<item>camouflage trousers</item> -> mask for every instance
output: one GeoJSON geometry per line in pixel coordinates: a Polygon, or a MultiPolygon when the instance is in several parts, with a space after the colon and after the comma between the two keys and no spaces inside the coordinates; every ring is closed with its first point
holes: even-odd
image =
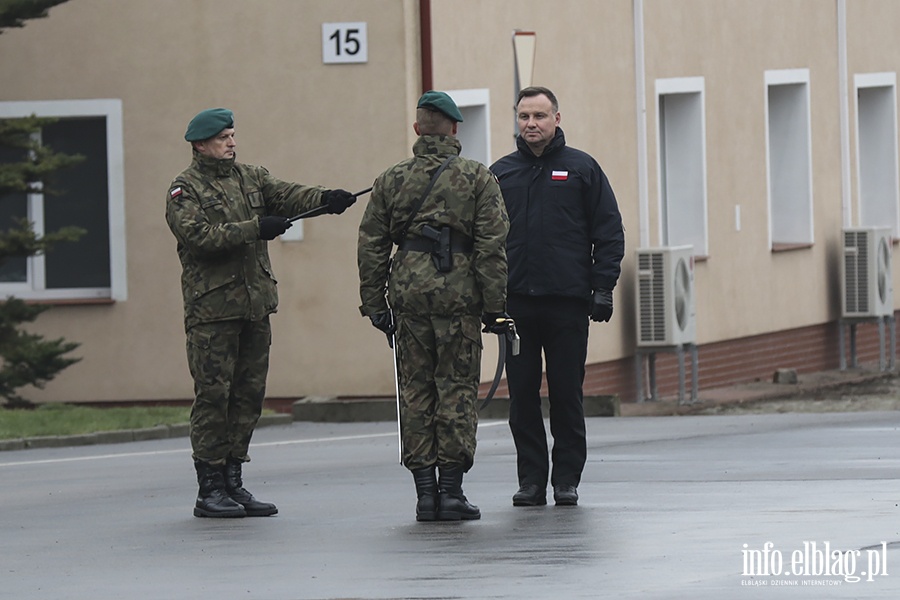
{"type": "Polygon", "coordinates": [[[462,464],[467,471],[473,464],[476,443],[477,415],[476,401],[480,375],[482,347],[479,318],[474,316],[438,317],[399,314],[397,318],[396,349],[400,391],[400,405],[403,464],[410,470],[436,465],[462,464]]]}
{"type": "Polygon", "coordinates": [[[252,435],[261,414],[265,391],[271,341],[271,329],[268,317],[256,322],[240,320],[198,324],[187,331],[187,352],[189,368],[194,381],[194,398],[190,422],[190,435],[194,459],[214,465],[222,465],[229,456],[244,461],[249,460],[248,449],[252,435]]]}

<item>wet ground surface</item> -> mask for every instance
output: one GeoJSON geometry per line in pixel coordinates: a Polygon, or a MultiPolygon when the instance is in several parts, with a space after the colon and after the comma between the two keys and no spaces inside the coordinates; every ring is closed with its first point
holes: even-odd
{"type": "MultiPolygon", "coordinates": [[[[458,523],[416,523],[413,517],[415,498],[411,475],[398,464],[394,423],[296,423],[257,430],[244,482],[259,498],[279,504],[277,517],[233,520],[197,519],[190,515],[196,489],[187,438],[125,444],[19,450],[0,454],[0,567],[3,596],[19,600],[104,598],[185,599],[226,597],[253,600],[336,599],[507,599],[614,598],[641,599],[898,598],[900,588],[900,411],[781,413],[594,418],[588,420],[589,455],[577,507],[513,508],[510,498],[516,488],[514,447],[504,421],[482,422],[476,464],[465,480],[466,494],[483,511],[481,521],[458,523]],[[833,558],[826,574],[823,557],[833,558]]],[[[849,402],[843,396],[821,402],[849,402]]]]}

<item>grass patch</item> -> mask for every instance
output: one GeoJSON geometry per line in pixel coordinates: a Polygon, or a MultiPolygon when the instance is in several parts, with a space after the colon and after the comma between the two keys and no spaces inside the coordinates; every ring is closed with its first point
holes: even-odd
{"type": "Polygon", "coordinates": [[[162,425],[184,424],[189,422],[190,407],[121,407],[99,408],[57,404],[42,405],[35,409],[0,409],[0,439],[15,439],[39,436],[87,434],[97,432],[147,428],[162,425]]]}

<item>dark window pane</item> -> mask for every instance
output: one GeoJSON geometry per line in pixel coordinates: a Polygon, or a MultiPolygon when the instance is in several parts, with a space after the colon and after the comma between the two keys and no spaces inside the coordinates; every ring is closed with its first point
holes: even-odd
{"type": "Polygon", "coordinates": [[[78,226],[88,231],[76,242],[63,242],[52,248],[46,255],[46,285],[47,289],[110,287],[109,196],[105,117],[63,119],[44,128],[41,142],[56,152],[82,155],[86,159],[75,166],[57,171],[45,183],[46,188],[58,193],[44,195],[44,227],[46,232],[53,232],[65,226],[78,226]]]}
{"type": "MultiPolygon", "coordinates": [[[[0,198],[0,231],[5,232],[17,226],[13,220],[27,217],[27,199],[25,193],[11,193],[0,198]]],[[[0,257],[0,282],[25,282],[27,275],[27,259],[23,257],[0,257]]],[[[0,164],[4,164],[22,162],[26,155],[23,149],[0,146],[0,164]]]]}

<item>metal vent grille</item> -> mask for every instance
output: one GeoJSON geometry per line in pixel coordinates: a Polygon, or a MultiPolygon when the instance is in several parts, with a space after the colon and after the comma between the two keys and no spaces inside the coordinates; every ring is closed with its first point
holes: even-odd
{"type": "Polygon", "coordinates": [[[870,311],[868,260],[868,231],[844,231],[845,297],[846,314],[866,313],[870,311]]]}
{"type": "Polygon", "coordinates": [[[638,255],[640,316],[640,342],[664,342],[666,337],[665,285],[664,256],[660,253],[638,255]]]}

